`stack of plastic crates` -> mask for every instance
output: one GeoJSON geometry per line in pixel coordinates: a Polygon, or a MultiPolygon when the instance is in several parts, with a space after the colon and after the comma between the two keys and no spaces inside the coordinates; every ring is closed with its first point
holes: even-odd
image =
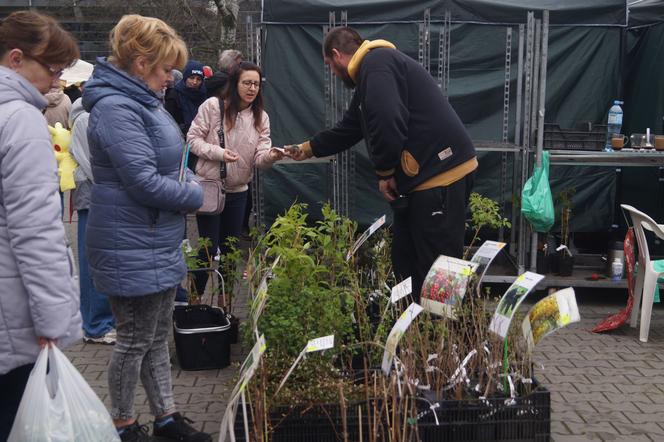
{"type": "Polygon", "coordinates": [[[544,128],[544,149],[565,150],[600,151],[605,147],[607,129],[607,125],[593,125],[589,123],[582,124],[575,130],[563,129],[557,124],[553,123],[545,123],[544,128]]]}

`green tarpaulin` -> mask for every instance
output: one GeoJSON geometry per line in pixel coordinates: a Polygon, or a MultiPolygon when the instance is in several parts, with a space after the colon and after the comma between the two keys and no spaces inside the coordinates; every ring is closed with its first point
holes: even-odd
{"type": "MultiPolygon", "coordinates": [[[[552,23],[560,25],[550,28],[546,110],[546,121],[558,123],[564,128],[573,128],[581,122],[605,123],[607,110],[613,99],[623,98],[625,102],[625,128],[633,127],[632,119],[643,123],[643,113],[636,110],[652,107],[648,117],[661,121],[663,101],[647,92],[660,89],[663,57],[657,55],[663,45],[661,25],[628,31],[625,26],[626,3],[613,1],[457,1],[314,1],[264,0],[263,15],[265,33],[262,63],[267,82],[265,91],[274,145],[280,145],[303,141],[326,126],[324,68],[321,52],[324,25],[328,24],[328,11],[348,10],[348,22],[367,39],[386,38],[413,58],[418,59],[419,23],[426,8],[431,8],[431,65],[434,76],[438,66],[437,50],[441,24],[437,21],[447,7],[452,11],[451,50],[449,95],[452,103],[475,140],[501,139],[506,26],[477,23],[524,23],[528,9],[552,8],[552,23]],[[628,53],[622,74],[625,79],[624,97],[621,90],[621,49],[623,45],[628,53]],[[642,72],[639,66],[655,66],[642,72]]],[[[607,230],[613,221],[617,179],[613,168],[553,166],[551,173],[553,194],[571,186],[575,189],[573,231],[607,230]]],[[[318,204],[332,198],[330,167],[324,164],[285,164],[262,173],[267,222],[295,200],[318,204]]],[[[351,216],[365,226],[390,209],[376,190],[376,182],[364,148],[356,145],[356,172],[351,178],[351,216]]],[[[475,191],[500,200],[500,153],[482,153],[475,191]]],[[[517,28],[513,29],[510,136],[513,140],[516,100],[517,28]]],[[[502,198],[512,201],[511,173],[502,198]]],[[[631,183],[623,183],[627,193],[631,183]]]]}

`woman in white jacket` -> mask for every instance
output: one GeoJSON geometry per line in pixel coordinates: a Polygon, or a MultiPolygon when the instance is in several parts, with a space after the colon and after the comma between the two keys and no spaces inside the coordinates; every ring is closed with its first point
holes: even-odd
{"type": "MultiPolygon", "coordinates": [[[[240,62],[230,74],[227,84],[221,95],[223,98],[213,97],[205,101],[201,106],[186,136],[192,153],[198,156],[196,171],[197,175],[210,179],[222,180],[220,171],[222,162],[226,163],[226,176],[223,180],[227,194],[224,211],[218,215],[197,215],[199,237],[208,237],[211,241],[211,250],[201,252],[201,259],[206,260],[208,255],[214,256],[218,246],[222,255],[228,251],[227,238],[240,236],[248,194],[248,185],[252,180],[254,167],[267,169],[284,156],[280,150],[272,148],[268,115],[264,110],[261,90],[262,74],[258,66],[248,62],[240,62]],[[224,125],[223,136],[224,140],[219,139],[222,120],[222,111],[224,125]],[[223,101],[223,109],[219,106],[223,101]]],[[[207,274],[199,272],[196,276],[196,289],[199,294],[203,293],[207,280],[207,274]]]]}
{"type": "Polygon", "coordinates": [[[58,194],[59,182],[56,163],[46,122],[40,111],[48,104],[43,95],[57,82],[64,68],[72,64],[80,56],[76,41],[51,18],[33,12],[19,11],[5,18],[0,26],[0,440],[5,440],[8,436],[31,369],[42,346],[56,340],[61,348],[81,337],[81,319],[79,311],[78,290],[74,274],[74,265],[68,253],[58,194]]]}

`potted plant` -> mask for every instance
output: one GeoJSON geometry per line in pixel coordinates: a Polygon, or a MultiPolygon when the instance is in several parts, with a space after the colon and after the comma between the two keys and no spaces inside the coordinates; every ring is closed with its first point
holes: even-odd
{"type": "Polygon", "coordinates": [[[570,223],[572,208],[572,198],[576,190],[574,187],[569,187],[560,192],[556,198],[559,203],[560,209],[560,242],[561,246],[557,253],[558,261],[558,274],[561,276],[571,276],[573,271],[574,257],[569,249],[570,241],[570,223]]]}
{"type": "Polygon", "coordinates": [[[511,228],[511,224],[507,218],[502,217],[499,206],[497,202],[476,192],[472,192],[469,197],[469,206],[471,217],[470,222],[465,225],[471,228],[473,235],[470,243],[466,248],[464,252],[464,259],[468,256],[476,241],[480,239],[479,236],[481,229],[487,227],[492,229],[511,228]]]}
{"type": "MultiPolygon", "coordinates": [[[[533,379],[530,359],[519,343],[520,329],[513,327],[509,350],[487,333],[493,307],[485,297],[467,296],[456,312],[456,320],[434,317],[424,312],[401,334],[396,365],[387,376],[378,370],[394,320],[402,314],[403,306],[390,302],[388,289],[395,283],[389,262],[389,236],[386,232],[365,244],[352,259],[345,259],[354,239],[355,225],[325,206],[322,220],[313,227],[307,224],[303,205],[294,205],[285,215],[278,218],[250,255],[253,269],[271,269],[266,306],[255,325],[267,342],[266,352],[246,392],[250,440],[365,440],[369,441],[448,440],[463,438],[482,440],[507,438],[508,432],[519,433],[524,440],[548,437],[548,392],[520,379],[533,379]],[[324,353],[300,357],[307,340],[334,333],[336,345],[324,353]],[[373,301],[378,323],[373,325],[366,310],[373,301]],[[515,390],[506,389],[506,372],[513,380],[515,390]],[[287,372],[289,377],[280,390],[279,385],[287,372]]],[[[235,440],[245,440],[243,417],[240,411],[236,421],[235,440]]],[[[248,326],[243,337],[253,342],[254,331],[248,326]]],[[[250,283],[256,285],[261,278],[251,278],[250,283]]],[[[476,288],[469,284],[469,294],[476,288]]]]}

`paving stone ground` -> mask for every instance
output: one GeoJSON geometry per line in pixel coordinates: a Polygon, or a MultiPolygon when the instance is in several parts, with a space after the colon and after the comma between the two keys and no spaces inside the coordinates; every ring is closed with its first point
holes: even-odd
{"type": "MultiPolygon", "coordinates": [[[[626,326],[617,331],[596,335],[588,330],[609,314],[617,312],[625,305],[626,293],[619,290],[589,291],[577,291],[582,320],[544,339],[537,348],[535,358],[537,379],[550,390],[552,406],[551,421],[552,440],[556,442],[595,441],[664,441],[664,307],[655,304],[648,343],[640,343],[637,330],[626,326]]],[[[232,348],[232,365],[226,369],[202,371],[182,371],[174,362],[172,372],[175,398],[178,409],[195,421],[197,426],[218,436],[220,423],[239,363],[243,357],[244,351],[238,344],[232,348]]],[[[106,371],[112,347],[80,343],[65,352],[104,402],[109,405],[106,380],[106,371]]],[[[150,423],[151,417],[144,392],[139,388],[136,403],[140,423],[150,423]]],[[[237,315],[242,316],[246,311],[237,310],[237,315]]]]}

